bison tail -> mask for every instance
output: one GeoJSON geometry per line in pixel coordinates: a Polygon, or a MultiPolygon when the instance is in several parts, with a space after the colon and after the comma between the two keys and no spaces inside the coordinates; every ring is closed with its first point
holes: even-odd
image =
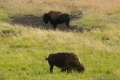
{"type": "Polygon", "coordinates": [[[45,60],[48,60],[48,58],[45,58],[45,60]]]}

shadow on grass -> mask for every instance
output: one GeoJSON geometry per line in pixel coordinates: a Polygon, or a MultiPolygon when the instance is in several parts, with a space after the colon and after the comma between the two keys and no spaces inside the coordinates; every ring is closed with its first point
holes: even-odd
{"type": "Polygon", "coordinates": [[[18,24],[22,25],[29,26],[37,27],[44,26],[44,24],[42,20],[42,17],[41,16],[27,15],[21,15],[23,16],[17,15],[19,16],[14,16],[10,17],[10,22],[13,24],[18,24]]]}
{"type": "MultiPolygon", "coordinates": [[[[42,21],[42,16],[27,15],[21,15],[23,16],[17,15],[19,16],[14,16],[10,17],[10,22],[13,24],[17,24],[27,26],[32,26],[34,28],[39,28],[49,30],[47,29],[52,29],[53,31],[53,26],[52,28],[51,24],[44,24],[43,19],[42,21]]],[[[62,31],[65,31],[70,32],[68,31],[79,32],[87,32],[91,30],[83,27],[79,27],[76,25],[71,25],[69,29],[68,28],[67,29],[65,25],[61,24],[57,26],[57,30],[58,29],[62,31]]]]}

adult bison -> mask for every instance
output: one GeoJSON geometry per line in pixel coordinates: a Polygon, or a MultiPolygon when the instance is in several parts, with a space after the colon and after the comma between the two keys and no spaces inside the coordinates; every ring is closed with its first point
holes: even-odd
{"type": "Polygon", "coordinates": [[[50,66],[50,70],[51,74],[53,71],[53,67],[56,66],[62,69],[60,70],[65,72],[67,72],[65,71],[70,72],[73,70],[80,72],[83,72],[85,69],[83,65],[83,64],[80,63],[78,58],[74,53],[66,52],[57,52],[59,53],[50,54],[46,59],[48,62],[50,66]]]}
{"type": "Polygon", "coordinates": [[[51,11],[49,12],[44,14],[43,16],[43,20],[46,25],[48,22],[52,25],[53,25],[53,28],[56,29],[57,25],[60,24],[65,23],[67,27],[69,27],[70,19],[70,15],[66,13],[63,13],[55,11],[51,11]]]}

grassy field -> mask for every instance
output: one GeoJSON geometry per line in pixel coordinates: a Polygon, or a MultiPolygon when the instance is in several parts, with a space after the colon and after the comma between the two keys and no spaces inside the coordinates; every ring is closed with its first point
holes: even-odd
{"type": "Polygon", "coordinates": [[[79,0],[75,0],[70,2],[69,0],[48,0],[50,1],[42,0],[0,0],[0,80],[57,80],[112,80],[120,80],[120,24],[120,0],[79,0]],[[77,27],[87,28],[91,30],[90,31],[80,32],[69,31],[55,30],[47,29],[49,30],[39,28],[40,27],[45,27],[39,24],[38,28],[35,28],[34,27],[29,25],[15,24],[14,25],[10,23],[11,19],[10,17],[12,16],[31,15],[40,16],[45,12],[49,11],[50,10],[59,10],[65,12],[67,12],[73,14],[77,13],[79,10],[83,12],[83,17],[71,22],[71,25],[77,25],[77,27]],[[49,74],[49,66],[46,60],[44,59],[51,53],[58,52],[60,51],[64,51],[73,52],[77,55],[79,56],[81,63],[85,64],[85,69],[86,69],[84,73],[79,73],[75,72],[71,73],[64,73],[60,72],[59,68],[55,68],[53,74],[49,74]],[[55,9],[52,8],[55,7],[55,9]]]}

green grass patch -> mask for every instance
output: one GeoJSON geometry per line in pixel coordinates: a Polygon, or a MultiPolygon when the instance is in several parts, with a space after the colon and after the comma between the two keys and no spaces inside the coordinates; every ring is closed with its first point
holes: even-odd
{"type": "Polygon", "coordinates": [[[8,14],[6,13],[7,12],[1,9],[0,10],[0,21],[7,21],[9,18],[8,14]]]}
{"type": "Polygon", "coordinates": [[[119,74],[120,76],[120,68],[119,70],[120,65],[119,63],[120,55],[119,50],[120,52],[120,44],[116,42],[117,39],[119,43],[120,42],[119,35],[119,30],[114,27],[110,27],[109,29],[105,29],[103,32],[95,30],[96,31],[82,33],[78,32],[67,32],[56,30],[57,31],[49,30],[43,30],[31,28],[28,28],[28,26],[23,27],[18,25],[14,26],[6,23],[1,23],[0,26],[0,32],[5,32],[4,36],[0,36],[0,79],[5,80],[57,80],[55,79],[62,80],[60,79],[69,80],[97,80],[118,80],[120,79],[119,74]],[[52,74],[49,73],[49,66],[45,59],[47,55],[54,52],[58,52],[59,51],[66,51],[73,52],[79,56],[80,58],[81,64],[82,62],[85,66],[85,72],[83,73],[79,73],[75,72],[67,74],[68,73],[63,73],[57,68],[54,69],[54,73],[52,74]],[[8,34],[10,33],[11,35],[6,36],[6,32],[8,34]],[[108,42],[111,44],[114,43],[114,45],[109,45],[108,42]],[[111,35],[109,33],[112,31],[111,35]],[[15,33],[16,35],[11,34],[15,33]]]}

